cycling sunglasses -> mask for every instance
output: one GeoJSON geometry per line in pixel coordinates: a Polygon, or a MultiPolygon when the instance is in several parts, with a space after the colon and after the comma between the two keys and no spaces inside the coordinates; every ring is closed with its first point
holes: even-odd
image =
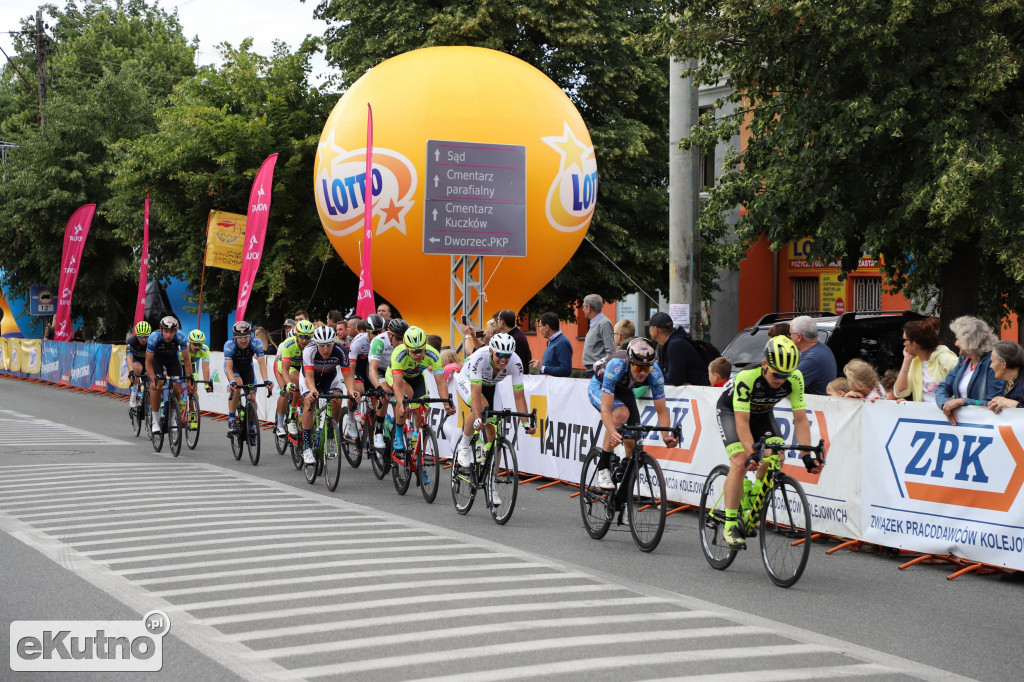
{"type": "Polygon", "coordinates": [[[411,349],[409,350],[410,354],[415,354],[419,355],[421,354],[425,354],[425,348],[420,348],[418,349],[411,349]]]}
{"type": "Polygon", "coordinates": [[[507,353],[499,352],[495,351],[495,356],[499,359],[507,359],[511,357],[513,353],[509,352],[507,353]]]}
{"type": "Polygon", "coordinates": [[[773,371],[771,371],[772,376],[777,379],[787,379],[791,377],[792,375],[793,374],[789,373],[784,374],[773,371]]]}
{"type": "Polygon", "coordinates": [[[654,364],[639,364],[631,363],[631,367],[639,371],[646,371],[648,372],[652,370],[654,364]]]}
{"type": "Polygon", "coordinates": [[[307,341],[312,339],[312,335],[311,334],[307,335],[301,334],[296,334],[297,338],[302,339],[307,341]]]}

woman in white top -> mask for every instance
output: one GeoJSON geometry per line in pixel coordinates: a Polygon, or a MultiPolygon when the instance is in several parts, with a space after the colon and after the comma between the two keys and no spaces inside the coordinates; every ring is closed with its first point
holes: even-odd
{"type": "Polygon", "coordinates": [[[936,403],[935,392],[938,385],[957,363],[957,355],[946,346],[939,344],[938,332],[940,327],[939,318],[932,317],[922,320],[917,320],[906,323],[903,331],[904,359],[894,386],[894,392],[897,399],[906,399],[936,403]]]}

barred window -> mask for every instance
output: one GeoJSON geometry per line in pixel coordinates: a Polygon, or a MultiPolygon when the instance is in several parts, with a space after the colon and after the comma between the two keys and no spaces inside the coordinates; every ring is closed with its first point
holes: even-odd
{"type": "Polygon", "coordinates": [[[853,277],[854,287],[854,302],[853,310],[857,311],[872,310],[881,310],[881,277],[853,277]]]}
{"type": "Polygon", "coordinates": [[[817,277],[810,277],[806,278],[793,278],[794,293],[793,310],[797,312],[808,312],[818,310],[819,304],[819,281],[817,277]]]}

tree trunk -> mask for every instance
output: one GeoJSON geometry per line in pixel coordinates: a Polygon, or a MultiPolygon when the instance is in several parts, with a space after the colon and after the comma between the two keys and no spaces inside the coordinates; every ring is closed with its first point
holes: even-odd
{"type": "Polygon", "coordinates": [[[957,318],[966,315],[976,316],[978,312],[979,296],[979,280],[976,264],[980,262],[980,250],[975,242],[963,244],[952,261],[944,265],[941,277],[940,303],[941,309],[940,317],[941,325],[939,333],[941,342],[954,349],[954,336],[949,328],[950,323],[957,318]]]}
{"type": "Polygon", "coordinates": [[[227,322],[228,318],[226,314],[220,312],[216,313],[210,312],[210,328],[209,345],[212,350],[222,350],[227,340],[227,322]]]}

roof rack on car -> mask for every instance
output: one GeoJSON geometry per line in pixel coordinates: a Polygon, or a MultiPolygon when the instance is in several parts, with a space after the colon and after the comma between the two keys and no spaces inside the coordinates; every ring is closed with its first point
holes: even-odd
{"type": "Polygon", "coordinates": [[[803,312],[782,312],[770,313],[763,316],[755,325],[773,324],[780,321],[791,320],[799,316],[819,317],[832,316],[835,314],[828,311],[805,311],[803,312]]]}
{"type": "Polygon", "coordinates": [[[841,315],[837,321],[836,326],[842,326],[844,321],[849,322],[860,317],[880,317],[884,316],[889,317],[897,316],[906,317],[910,320],[924,319],[925,316],[915,312],[907,310],[862,310],[860,311],[852,311],[841,315]]]}

